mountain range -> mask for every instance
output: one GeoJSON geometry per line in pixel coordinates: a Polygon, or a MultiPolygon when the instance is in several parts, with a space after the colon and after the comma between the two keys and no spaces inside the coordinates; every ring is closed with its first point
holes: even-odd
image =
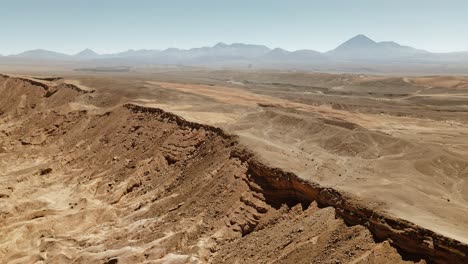
{"type": "Polygon", "coordinates": [[[393,58],[405,58],[420,55],[429,54],[429,52],[413,48],[408,46],[404,46],[392,41],[376,42],[364,35],[358,35],[339,46],[335,49],[326,53],[333,57],[344,59],[377,60],[393,58]]]}
{"type": "Polygon", "coordinates": [[[211,47],[206,47],[187,49],[170,48],[163,50],[130,50],[113,54],[99,54],[90,49],[86,49],[74,55],[69,55],[40,49],[27,51],[19,54],[0,57],[0,61],[12,59],[25,61],[63,61],[112,63],[122,65],[161,64],[195,65],[206,66],[240,66],[245,67],[246,65],[264,68],[332,68],[336,66],[351,67],[379,64],[398,65],[432,64],[443,65],[452,64],[468,66],[468,52],[438,53],[432,53],[424,50],[402,45],[392,41],[377,42],[364,35],[357,35],[330,51],[322,52],[311,50],[288,51],[280,48],[271,49],[262,45],[235,43],[231,44],[219,43],[211,47]]]}

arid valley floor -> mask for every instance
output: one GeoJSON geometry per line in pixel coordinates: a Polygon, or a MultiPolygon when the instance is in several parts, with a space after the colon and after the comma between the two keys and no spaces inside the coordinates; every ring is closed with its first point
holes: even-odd
{"type": "Polygon", "coordinates": [[[451,76],[405,77],[272,71],[236,71],[162,67],[121,72],[84,72],[60,70],[24,71],[0,69],[0,133],[0,263],[356,263],[468,263],[468,78],[451,76]]]}

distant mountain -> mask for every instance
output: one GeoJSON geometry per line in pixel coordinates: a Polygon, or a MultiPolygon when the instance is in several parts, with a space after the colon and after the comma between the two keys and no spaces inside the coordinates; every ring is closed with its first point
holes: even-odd
{"type": "Polygon", "coordinates": [[[468,51],[466,52],[461,52],[439,53],[433,53],[425,54],[422,56],[418,56],[417,59],[418,61],[436,63],[467,63],[468,61],[468,51]]]}
{"type": "Polygon", "coordinates": [[[114,54],[108,54],[103,56],[108,57],[116,57],[120,58],[133,57],[143,57],[147,56],[152,57],[156,55],[161,51],[159,50],[147,49],[137,50],[129,49],[129,50],[122,52],[114,54]]]}
{"type": "Polygon", "coordinates": [[[262,59],[280,60],[289,58],[291,54],[292,53],[288,51],[281,48],[276,48],[272,50],[263,55],[262,59]]]}
{"type": "Polygon", "coordinates": [[[74,55],[75,57],[83,59],[91,59],[98,58],[100,55],[92,50],[90,49],[86,49],[74,55]]]}
{"type": "Polygon", "coordinates": [[[260,56],[270,51],[268,47],[262,45],[258,45],[238,43],[234,43],[229,45],[223,43],[219,43],[211,48],[211,52],[213,52],[213,55],[220,55],[226,57],[234,57],[251,58],[260,56]]]}
{"type": "Polygon", "coordinates": [[[172,48],[167,49],[160,52],[154,56],[154,60],[163,63],[170,63],[181,64],[185,63],[190,64],[198,64],[202,65],[232,61],[246,61],[260,56],[270,51],[268,47],[261,45],[256,45],[237,43],[231,44],[219,43],[211,47],[207,47],[195,48],[187,50],[172,48]]]}
{"type": "Polygon", "coordinates": [[[41,49],[35,49],[37,50],[32,50],[28,51],[15,55],[10,55],[9,57],[19,58],[35,60],[67,60],[71,58],[71,56],[69,55],[55,52],[41,49]]]}
{"type": "Polygon", "coordinates": [[[243,58],[252,58],[260,56],[271,50],[268,47],[260,45],[245,44],[239,43],[234,43],[229,45],[224,43],[219,43],[211,47],[195,48],[188,50],[182,52],[187,56],[193,58],[218,58],[222,59],[243,58]]]}
{"type": "Polygon", "coordinates": [[[303,61],[303,62],[311,60],[321,60],[325,58],[325,56],[321,53],[316,51],[310,50],[300,50],[291,52],[280,48],[276,48],[265,54],[262,58],[263,59],[274,60],[297,61],[303,61]]]}
{"type": "Polygon", "coordinates": [[[386,60],[390,58],[406,58],[423,54],[428,54],[428,51],[421,50],[406,46],[404,46],[392,41],[376,42],[364,35],[357,35],[339,46],[333,50],[327,52],[327,55],[337,59],[347,59],[370,60],[386,60]]]}
{"type": "Polygon", "coordinates": [[[334,53],[347,52],[359,50],[364,50],[370,48],[374,48],[378,46],[377,42],[376,42],[364,35],[360,34],[346,41],[340,45],[332,51],[330,52],[334,53]]]}
{"type": "Polygon", "coordinates": [[[16,55],[0,56],[1,63],[26,63],[30,61],[34,63],[57,61],[75,62],[81,66],[95,65],[106,67],[118,65],[131,67],[143,65],[151,65],[162,64],[196,66],[221,67],[295,69],[326,71],[359,72],[368,72],[375,73],[379,71],[388,72],[402,71],[405,75],[408,71],[421,72],[453,72],[464,73],[468,71],[468,52],[433,53],[407,46],[401,45],[392,41],[377,42],[364,35],[357,35],[330,51],[323,53],[312,50],[304,50],[290,51],[280,48],[271,49],[266,46],[240,43],[227,44],[220,42],[213,46],[188,49],[169,48],[164,50],[145,49],[139,50],[131,50],[110,54],[99,54],[90,49],[86,49],[74,55],[69,55],[41,49],[28,51],[16,55]]]}

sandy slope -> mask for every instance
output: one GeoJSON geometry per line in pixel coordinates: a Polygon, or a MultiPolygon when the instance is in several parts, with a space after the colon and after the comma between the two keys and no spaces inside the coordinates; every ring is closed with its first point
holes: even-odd
{"type": "MultiPolygon", "coordinates": [[[[242,141],[264,156],[265,162],[296,172],[306,179],[311,179],[352,193],[381,204],[388,212],[464,242],[468,242],[468,184],[466,180],[468,173],[468,154],[466,150],[468,139],[468,124],[460,121],[438,120],[381,114],[374,114],[354,112],[333,108],[327,105],[309,105],[266,95],[260,95],[240,88],[206,85],[184,84],[160,82],[149,82],[156,87],[206,96],[224,104],[232,105],[232,111],[224,112],[216,112],[217,104],[210,107],[208,101],[201,110],[197,103],[187,107],[187,101],[182,108],[175,104],[168,103],[158,106],[195,121],[219,125],[241,136],[242,141]]],[[[151,106],[150,101],[137,101],[151,106]]]]}
{"type": "Polygon", "coordinates": [[[142,112],[121,106],[97,107],[105,103],[100,95],[58,84],[56,93],[48,95],[48,88],[18,79],[1,77],[0,121],[1,156],[0,169],[1,192],[0,199],[0,262],[5,263],[227,263],[309,263],[313,261],[324,263],[403,263],[402,258],[388,242],[376,242],[370,232],[363,225],[347,226],[342,219],[337,219],[333,207],[319,208],[315,202],[303,204],[293,198],[267,195],[263,186],[250,176],[248,164],[231,155],[239,146],[235,138],[215,130],[194,124],[184,125],[167,114],[142,112]]]}
{"type": "MultiPolygon", "coordinates": [[[[163,113],[132,112],[120,105],[126,100],[121,94],[134,97],[133,102],[165,109],[197,122],[214,124],[240,136],[241,142],[260,155],[262,162],[294,172],[300,176],[353,194],[369,207],[382,210],[461,241],[466,241],[467,214],[466,201],[466,123],[456,118],[447,121],[422,117],[375,114],[365,107],[359,112],[347,110],[346,100],[338,107],[334,104],[317,104],[281,96],[278,86],[273,94],[247,87],[161,82],[136,82],[142,89],[135,94],[130,80],[82,80],[83,87],[94,87],[95,83],[113,87],[104,89],[96,84],[99,94],[83,89],[69,89],[75,82],[57,81],[52,95],[43,87],[17,79],[3,78],[0,122],[1,150],[1,229],[5,236],[0,242],[0,252],[7,263],[33,263],[40,260],[49,263],[154,263],[214,262],[282,263],[320,261],[324,263],[395,263],[403,260],[389,242],[375,241],[369,230],[360,225],[348,226],[340,219],[336,219],[334,208],[318,208],[315,203],[305,205],[292,196],[271,196],[266,186],[251,177],[252,171],[243,160],[232,156],[237,141],[201,127],[182,127],[163,113]],[[109,95],[109,90],[119,95],[109,95]]],[[[433,242],[425,241],[430,249],[433,242]]]]}

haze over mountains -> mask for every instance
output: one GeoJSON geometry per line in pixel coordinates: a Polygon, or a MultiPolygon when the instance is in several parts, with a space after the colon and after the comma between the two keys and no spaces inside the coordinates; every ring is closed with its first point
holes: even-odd
{"type": "Polygon", "coordinates": [[[347,41],[339,46],[335,49],[326,53],[333,57],[344,59],[348,59],[377,60],[393,58],[403,58],[412,57],[419,55],[429,54],[429,52],[423,50],[419,50],[411,47],[401,45],[395,42],[390,41],[380,42],[376,42],[364,35],[357,35],[357,36],[347,41]]]}
{"type": "Polygon", "coordinates": [[[334,49],[323,53],[312,50],[289,51],[279,48],[272,49],[262,45],[235,43],[231,44],[219,43],[211,47],[194,48],[186,50],[174,48],[170,48],[163,50],[130,50],[113,54],[99,54],[90,49],[86,49],[74,55],[69,55],[40,49],[27,51],[19,54],[0,57],[0,62],[16,61],[43,62],[62,62],[91,63],[107,65],[117,64],[130,66],[152,64],[166,64],[208,66],[223,67],[300,69],[348,71],[385,71],[384,69],[392,69],[387,71],[395,71],[396,68],[405,71],[417,68],[435,72],[446,71],[464,72],[468,67],[468,52],[434,53],[399,44],[392,41],[377,42],[364,35],[357,35],[334,49]]]}

